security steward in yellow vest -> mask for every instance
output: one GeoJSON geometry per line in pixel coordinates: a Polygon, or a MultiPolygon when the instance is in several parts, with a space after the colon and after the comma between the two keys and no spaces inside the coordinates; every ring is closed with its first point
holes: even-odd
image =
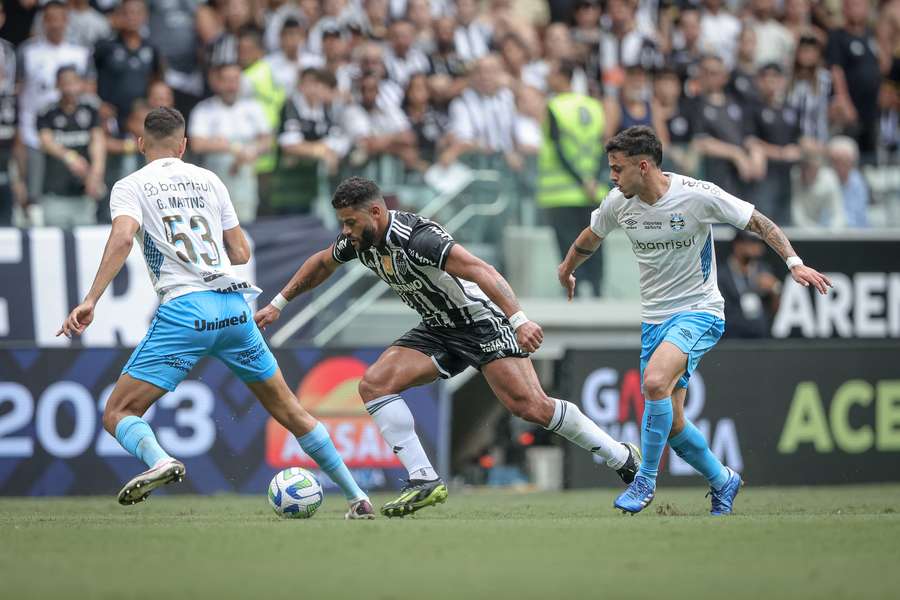
{"type": "MultiPolygon", "coordinates": [[[[565,257],[570,242],[590,223],[590,214],[606,196],[609,187],[597,181],[605,168],[603,137],[605,122],[602,104],[591,97],[573,92],[571,88],[572,75],[576,67],[571,61],[561,61],[552,67],[548,77],[549,87],[555,95],[548,103],[546,118],[543,125],[543,141],[538,160],[537,204],[541,207],[544,222],[555,230],[561,256],[565,257]]],[[[589,283],[593,294],[599,295],[602,276],[602,260],[591,260],[580,267],[585,270],[579,278],[579,283],[589,283]]]]}

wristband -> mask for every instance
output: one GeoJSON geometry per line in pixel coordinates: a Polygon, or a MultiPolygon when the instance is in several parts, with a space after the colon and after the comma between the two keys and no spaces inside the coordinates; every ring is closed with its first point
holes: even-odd
{"type": "Polygon", "coordinates": [[[527,322],[529,321],[523,311],[518,311],[512,315],[508,318],[510,325],[516,330],[527,322]]]}
{"type": "Polygon", "coordinates": [[[786,264],[789,269],[792,269],[797,266],[801,266],[805,263],[797,256],[791,256],[786,259],[786,264]]]}
{"type": "Polygon", "coordinates": [[[271,300],[270,304],[272,305],[280,311],[287,305],[289,301],[280,293],[271,300]]]}

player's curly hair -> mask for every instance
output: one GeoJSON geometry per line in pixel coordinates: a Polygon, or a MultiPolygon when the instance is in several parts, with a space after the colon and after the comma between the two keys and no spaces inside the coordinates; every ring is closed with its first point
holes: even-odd
{"type": "Polygon", "coordinates": [[[662,162],[662,148],[661,143],[653,130],[646,126],[632,126],[620,132],[606,143],[606,153],[621,152],[629,157],[638,156],[649,156],[658,167],[662,162]]]}
{"type": "Polygon", "coordinates": [[[335,190],[332,200],[332,205],[335,209],[346,208],[357,208],[381,197],[381,191],[374,181],[361,177],[353,176],[342,181],[335,190]]]}

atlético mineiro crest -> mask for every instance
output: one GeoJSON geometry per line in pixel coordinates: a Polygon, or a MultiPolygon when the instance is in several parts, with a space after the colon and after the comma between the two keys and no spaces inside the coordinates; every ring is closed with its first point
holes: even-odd
{"type": "Polygon", "coordinates": [[[671,229],[676,230],[680,230],[684,229],[685,225],[685,219],[681,213],[672,213],[670,216],[670,223],[671,229]]]}
{"type": "Polygon", "coordinates": [[[407,275],[409,271],[409,265],[406,257],[403,252],[394,252],[394,261],[396,265],[397,270],[400,275],[407,275]]]}

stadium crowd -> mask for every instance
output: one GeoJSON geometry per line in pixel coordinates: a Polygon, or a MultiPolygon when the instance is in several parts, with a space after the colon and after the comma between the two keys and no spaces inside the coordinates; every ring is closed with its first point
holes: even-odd
{"type": "MultiPolygon", "coordinates": [[[[562,90],[600,100],[604,139],[636,123],[652,125],[663,139],[669,168],[708,179],[755,203],[782,225],[831,228],[869,227],[872,195],[862,168],[868,165],[896,165],[900,140],[900,1],[839,0],[556,0],[208,0],[5,0],[0,18],[0,224],[27,223],[32,213],[42,212],[43,224],[65,226],[107,221],[109,186],[142,165],[136,142],[147,110],[164,104],[177,107],[187,116],[191,158],[216,172],[228,186],[242,223],[261,215],[308,212],[317,177],[343,176],[388,156],[411,181],[429,181],[428,169],[444,169],[474,156],[489,156],[515,177],[535,179],[539,154],[558,141],[547,116],[547,99],[562,90]]],[[[590,204],[603,197],[591,180],[582,202],[590,204]]]]}

